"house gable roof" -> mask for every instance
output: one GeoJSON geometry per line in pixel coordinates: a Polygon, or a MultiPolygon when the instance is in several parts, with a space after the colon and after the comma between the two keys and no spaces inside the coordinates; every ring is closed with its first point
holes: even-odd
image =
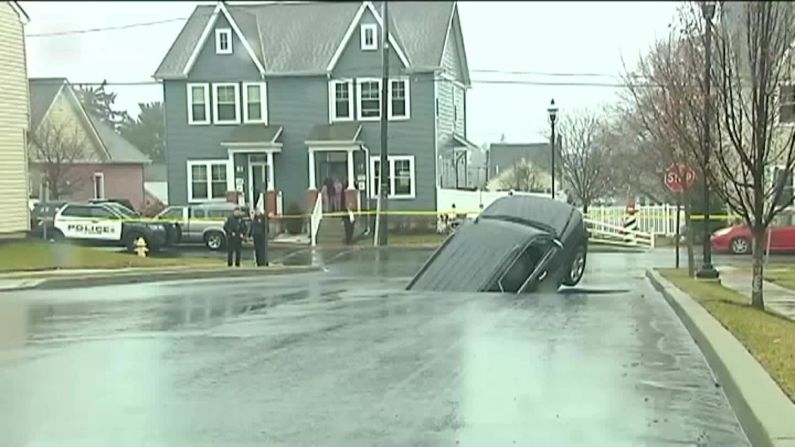
{"type": "MultiPolygon", "coordinates": [[[[346,31],[344,37],[335,51],[327,67],[327,71],[330,72],[334,69],[340,57],[350,41],[360,23],[365,11],[369,11],[374,17],[381,33],[385,25],[383,19],[370,1],[364,1],[361,5],[346,31]]],[[[401,47],[397,42],[394,36],[395,33],[391,30],[394,20],[390,16],[390,25],[389,40],[390,48],[394,50],[406,69],[410,64],[404,52],[401,47]]]]}
{"type": "MultiPolygon", "coordinates": [[[[253,4],[226,4],[223,10],[215,6],[202,5],[196,8],[167,53],[154,75],[158,79],[180,79],[186,77],[188,63],[206,30],[212,28],[211,21],[215,10],[227,11],[230,22],[234,22],[252,51],[261,60],[265,75],[326,75],[333,66],[335,56],[350,38],[358,23],[358,19],[365,9],[370,9],[378,20],[383,22],[379,12],[380,3],[365,2],[309,2],[253,4]]],[[[431,71],[439,69],[446,36],[454,10],[454,1],[436,2],[409,1],[389,3],[391,44],[400,57],[400,51],[411,71],[431,71]]]]}
{"type": "Polygon", "coordinates": [[[73,88],[66,78],[30,78],[29,87],[31,107],[31,118],[30,129],[34,132],[44,120],[58,98],[63,95],[75,109],[76,115],[80,118],[85,129],[95,138],[97,146],[101,153],[96,154],[101,161],[115,163],[150,163],[150,159],[134,146],[118,134],[109,126],[87,112],[79,100],[73,88]]]}
{"type": "Polygon", "coordinates": [[[26,12],[17,1],[9,1],[8,3],[18,16],[23,25],[25,25],[30,22],[30,18],[26,12]]]}
{"type": "MultiPolygon", "coordinates": [[[[240,41],[257,67],[260,73],[264,73],[265,70],[261,61],[261,56],[257,54],[254,47],[250,44],[247,38],[229,12],[223,2],[219,2],[205,25],[201,35],[197,44],[193,46],[191,53],[182,71],[182,76],[187,76],[198,58],[202,48],[206,45],[208,38],[211,34],[218,17],[223,14],[240,41]]],[[[238,17],[245,24],[245,28],[251,35],[252,29],[252,18],[245,16],[245,12],[239,12],[238,17]]],[[[258,40],[255,39],[256,47],[259,47],[258,40]]],[[[254,39],[256,36],[249,35],[248,37],[254,39]]],[[[254,26],[256,26],[256,19],[254,19],[254,26]]]]}
{"type": "Polygon", "coordinates": [[[92,115],[88,114],[86,115],[97,132],[105,147],[108,155],[108,162],[116,163],[135,164],[148,164],[152,161],[136,147],[116,132],[108,125],[92,115]]]}
{"type": "Polygon", "coordinates": [[[67,81],[65,78],[37,78],[29,80],[30,112],[30,129],[35,130],[49,110],[55,99],[60,93],[67,81]]]}

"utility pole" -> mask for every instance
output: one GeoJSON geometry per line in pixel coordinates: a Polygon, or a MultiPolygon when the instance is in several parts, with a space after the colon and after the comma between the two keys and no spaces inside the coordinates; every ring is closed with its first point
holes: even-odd
{"type": "Polygon", "coordinates": [[[387,216],[389,187],[390,183],[389,179],[388,152],[388,119],[387,115],[388,109],[389,77],[389,55],[388,46],[389,26],[388,1],[384,0],[382,8],[383,26],[381,39],[382,57],[382,81],[381,102],[381,140],[380,163],[380,183],[379,194],[380,208],[378,217],[379,221],[378,242],[379,247],[388,245],[388,221],[387,216]]]}
{"type": "Polygon", "coordinates": [[[712,42],[712,20],[714,16],[716,7],[715,2],[711,1],[702,2],[702,10],[705,23],[705,65],[704,120],[703,147],[704,162],[702,175],[704,184],[704,216],[703,243],[703,260],[701,268],[696,274],[697,279],[718,279],[719,273],[712,264],[711,247],[709,183],[708,177],[711,148],[710,123],[712,119],[711,104],[711,64],[712,42]]]}

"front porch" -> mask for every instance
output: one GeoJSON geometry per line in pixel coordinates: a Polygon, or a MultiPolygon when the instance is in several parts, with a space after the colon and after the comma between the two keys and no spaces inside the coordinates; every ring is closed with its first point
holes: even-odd
{"type": "Polygon", "coordinates": [[[314,127],[305,143],[308,149],[308,171],[307,207],[312,210],[320,196],[323,212],[333,212],[344,211],[348,205],[354,210],[369,209],[369,174],[368,150],[359,139],[362,128],[359,123],[336,123],[328,125],[319,125],[314,127]]]}
{"type": "Polygon", "coordinates": [[[282,193],[275,188],[274,156],[282,151],[282,144],[279,140],[284,129],[280,126],[271,126],[247,125],[235,128],[227,141],[220,144],[227,150],[228,157],[227,174],[227,190],[236,193],[238,204],[263,211],[276,216],[283,214],[283,210],[281,197],[282,193]]]}

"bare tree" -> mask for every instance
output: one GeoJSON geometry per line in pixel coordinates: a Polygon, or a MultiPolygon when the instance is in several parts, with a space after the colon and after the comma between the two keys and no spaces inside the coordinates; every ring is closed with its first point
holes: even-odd
{"type": "Polygon", "coordinates": [[[534,192],[545,191],[545,185],[543,181],[544,173],[537,167],[523,159],[516,162],[511,169],[503,174],[497,179],[497,183],[500,189],[513,189],[517,191],[534,192]]]}
{"type": "Polygon", "coordinates": [[[576,110],[564,116],[560,126],[560,133],[564,143],[560,150],[560,158],[563,169],[563,177],[568,186],[571,193],[581,204],[585,214],[593,201],[606,195],[611,192],[613,183],[609,148],[606,144],[604,131],[605,122],[597,114],[587,110],[576,110]]]}
{"type": "Polygon", "coordinates": [[[768,176],[770,168],[779,166],[789,173],[795,165],[795,129],[788,126],[780,126],[777,119],[781,102],[780,91],[792,83],[790,57],[791,45],[795,39],[792,5],[788,2],[744,2],[726,6],[736,10],[737,14],[731,17],[724,11],[722,23],[715,35],[716,60],[714,73],[717,108],[717,143],[715,148],[718,170],[713,173],[713,183],[731,209],[743,219],[753,233],[752,306],[764,309],[763,288],[763,259],[766,233],[773,220],[787,205],[779,203],[784,183],[771,181],[768,176]]]}
{"type": "MultiPolygon", "coordinates": [[[[626,115],[638,132],[637,136],[659,155],[653,175],[662,187],[664,173],[668,166],[689,166],[698,170],[703,181],[707,182],[709,178],[705,165],[704,131],[705,127],[703,69],[704,65],[703,40],[703,24],[697,20],[695,3],[683,4],[679,11],[679,23],[672,27],[668,36],[658,41],[649,53],[641,59],[636,73],[625,73],[630,113],[626,115]]],[[[679,195],[667,193],[670,197],[685,205],[685,225],[687,230],[688,268],[691,277],[695,272],[692,234],[691,209],[693,191],[687,189],[679,195]]],[[[685,168],[679,174],[680,178],[685,178],[685,168]]]]}
{"type": "Polygon", "coordinates": [[[78,188],[84,180],[72,173],[75,162],[85,161],[85,150],[87,143],[77,127],[64,124],[55,124],[50,121],[44,121],[35,131],[30,134],[30,162],[36,166],[40,171],[49,191],[50,199],[57,200],[68,196],[78,188]]]}

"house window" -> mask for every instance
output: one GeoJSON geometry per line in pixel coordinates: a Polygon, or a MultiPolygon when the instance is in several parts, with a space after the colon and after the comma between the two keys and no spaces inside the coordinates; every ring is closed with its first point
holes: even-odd
{"type": "Polygon", "coordinates": [[[364,50],[378,50],[377,35],[377,24],[365,24],[360,27],[361,49],[364,50]]]}
{"type": "Polygon", "coordinates": [[[239,85],[235,83],[221,83],[217,84],[213,84],[214,102],[214,122],[217,124],[236,124],[240,123],[238,100],[239,95],[238,93],[239,85]]]}
{"type": "Polygon", "coordinates": [[[381,79],[357,79],[358,91],[358,96],[359,100],[358,115],[358,120],[376,120],[380,119],[381,113],[381,79]]]}
{"type": "Polygon", "coordinates": [[[409,118],[409,79],[390,79],[389,100],[389,113],[388,115],[390,119],[405,119],[409,118]]]}
{"type": "Polygon", "coordinates": [[[227,161],[188,161],[188,197],[189,201],[225,200],[227,188],[227,161]]]}
{"type": "MultiPolygon", "coordinates": [[[[414,163],[414,156],[409,156],[397,155],[388,157],[389,167],[388,171],[389,191],[389,198],[414,198],[416,185],[414,163]]],[[[377,198],[380,190],[380,159],[378,155],[371,157],[371,181],[370,190],[373,198],[377,198]]]]}
{"type": "Polygon", "coordinates": [[[795,123],[795,85],[786,85],[781,87],[780,91],[779,122],[784,123],[795,123]]]}
{"type": "Polygon", "coordinates": [[[267,123],[267,91],[265,83],[243,83],[243,101],[244,105],[243,114],[243,121],[246,123],[267,123]]]}
{"type": "Polygon", "coordinates": [[[231,29],[225,28],[220,29],[215,29],[215,38],[216,54],[232,54],[232,36],[231,29]]]}
{"type": "Polygon", "coordinates": [[[352,80],[332,80],[329,84],[330,118],[330,121],[348,121],[353,119],[352,80]]]}
{"type": "Polygon", "coordinates": [[[210,117],[209,84],[187,84],[188,114],[188,123],[192,125],[209,124],[210,122],[210,117]]]}
{"type": "Polygon", "coordinates": [[[105,194],[104,173],[100,172],[93,173],[93,193],[94,199],[105,199],[105,194]]]}

